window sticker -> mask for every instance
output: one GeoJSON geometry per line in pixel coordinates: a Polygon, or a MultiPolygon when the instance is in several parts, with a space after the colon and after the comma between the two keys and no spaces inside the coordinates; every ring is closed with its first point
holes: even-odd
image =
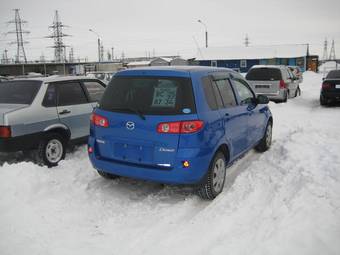
{"type": "Polygon", "coordinates": [[[181,111],[186,114],[187,114],[191,113],[191,109],[187,108],[185,108],[181,111]]]}
{"type": "Polygon", "coordinates": [[[155,107],[175,107],[177,90],[177,87],[156,87],[155,89],[154,87],[154,92],[152,106],[155,107]]]}

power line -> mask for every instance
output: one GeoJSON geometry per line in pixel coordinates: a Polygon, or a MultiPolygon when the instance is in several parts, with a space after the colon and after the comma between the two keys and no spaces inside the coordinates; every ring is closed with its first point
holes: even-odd
{"type": "Polygon", "coordinates": [[[328,56],[328,42],[326,37],[325,39],[323,49],[323,55],[322,60],[325,61],[327,60],[328,56]]]}
{"type": "Polygon", "coordinates": [[[247,47],[248,47],[250,43],[249,40],[248,34],[246,34],[244,43],[246,48],[247,47]]]}
{"type": "Polygon", "coordinates": [[[332,44],[329,57],[330,60],[335,60],[336,58],[335,50],[335,46],[334,39],[332,40],[332,44]]]}
{"type": "Polygon", "coordinates": [[[16,30],[7,32],[7,34],[14,34],[15,32],[17,38],[16,42],[12,42],[11,44],[17,44],[17,49],[16,62],[19,63],[21,58],[25,63],[27,63],[26,52],[25,54],[24,44],[29,43],[23,40],[23,34],[27,34],[30,32],[22,30],[22,24],[24,24],[28,22],[23,20],[22,20],[19,13],[19,9],[14,9],[15,13],[15,19],[8,22],[8,24],[12,24],[11,23],[15,24],[16,30]]]}
{"type": "Polygon", "coordinates": [[[51,46],[51,48],[54,48],[54,52],[55,61],[58,62],[65,62],[66,60],[66,47],[68,46],[63,43],[63,37],[70,36],[68,35],[63,33],[63,28],[68,26],[63,25],[59,18],[59,15],[57,10],[56,9],[53,23],[49,28],[53,30],[53,31],[52,35],[45,37],[54,39],[54,46],[51,46]]]}

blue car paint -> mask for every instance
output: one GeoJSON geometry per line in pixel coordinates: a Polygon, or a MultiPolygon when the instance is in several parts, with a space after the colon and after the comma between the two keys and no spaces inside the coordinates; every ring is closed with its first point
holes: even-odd
{"type": "MultiPolygon", "coordinates": [[[[109,119],[110,124],[109,128],[98,127],[91,124],[88,146],[93,148],[93,153],[88,154],[94,167],[98,170],[116,175],[171,184],[195,184],[200,182],[205,176],[209,168],[210,163],[218,149],[222,146],[227,146],[229,153],[229,165],[238,158],[258,144],[264,134],[268,120],[272,117],[268,105],[239,105],[235,107],[215,110],[211,110],[206,101],[201,78],[217,72],[227,72],[238,75],[231,70],[223,68],[199,67],[155,67],[151,69],[145,68],[128,70],[116,73],[115,77],[125,76],[129,77],[134,76],[183,77],[191,78],[197,113],[193,114],[173,115],[146,115],[146,120],[142,120],[139,116],[127,113],[110,112],[95,108],[95,113],[109,119]],[[191,134],[160,134],[156,132],[157,123],[195,119],[204,120],[204,127],[199,132],[191,134]],[[136,126],[135,132],[128,131],[125,126],[128,121],[134,122],[136,126]],[[187,168],[183,167],[183,160],[188,160],[191,165],[187,168]]],[[[236,92],[236,101],[240,101],[236,92]]]]}

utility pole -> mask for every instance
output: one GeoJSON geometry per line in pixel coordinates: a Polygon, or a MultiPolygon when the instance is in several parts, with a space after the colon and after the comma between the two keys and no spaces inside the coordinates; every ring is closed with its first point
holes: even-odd
{"type": "Polygon", "coordinates": [[[245,41],[244,40],[245,47],[249,47],[249,43],[250,45],[248,34],[246,34],[245,41]]]}
{"type": "Polygon", "coordinates": [[[9,50],[5,49],[3,55],[2,61],[0,61],[4,64],[9,64],[8,53],[7,55],[8,51],[9,50]]]}
{"type": "Polygon", "coordinates": [[[111,53],[109,49],[107,52],[107,60],[110,61],[112,60],[111,53]]]}
{"type": "Polygon", "coordinates": [[[72,63],[74,62],[74,52],[73,47],[71,47],[69,53],[69,62],[72,63]]]}
{"type": "Polygon", "coordinates": [[[100,46],[100,61],[102,62],[104,59],[104,47],[102,43],[100,46]]]}
{"type": "Polygon", "coordinates": [[[324,43],[323,56],[322,60],[325,61],[328,59],[328,42],[326,37],[324,43]]]}
{"type": "Polygon", "coordinates": [[[26,52],[25,54],[24,44],[28,43],[27,42],[23,40],[23,34],[27,34],[30,32],[22,30],[22,25],[28,22],[23,20],[22,20],[19,13],[19,9],[14,9],[15,13],[15,19],[8,22],[10,25],[11,23],[15,24],[16,30],[7,32],[7,34],[16,34],[16,42],[12,42],[11,44],[17,44],[17,48],[16,63],[20,63],[21,58],[25,64],[26,62],[27,64],[26,52]]]}
{"type": "Polygon", "coordinates": [[[42,51],[40,58],[40,62],[44,63],[45,61],[45,57],[43,52],[42,51]]]}
{"type": "Polygon", "coordinates": [[[90,32],[94,33],[97,37],[97,46],[98,50],[97,48],[98,52],[98,62],[101,62],[101,41],[100,37],[98,33],[92,29],[89,29],[90,32]]]}
{"type": "Polygon", "coordinates": [[[205,28],[205,47],[208,48],[208,32],[206,24],[204,23],[200,20],[197,21],[202,24],[205,28]]]}
{"type": "Polygon", "coordinates": [[[53,23],[49,28],[53,30],[53,31],[52,35],[45,37],[48,38],[54,39],[54,46],[51,46],[51,48],[54,48],[54,54],[55,62],[59,62],[58,63],[67,61],[66,60],[66,47],[68,46],[63,43],[63,37],[69,36],[71,35],[64,34],[62,30],[63,30],[63,28],[68,26],[62,24],[59,17],[58,11],[56,9],[53,23]]]}
{"type": "Polygon", "coordinates": [[[329,59],[330,60],[336,60],[335,47],[335,43],[333,38],[330,52],[329,59]]]}

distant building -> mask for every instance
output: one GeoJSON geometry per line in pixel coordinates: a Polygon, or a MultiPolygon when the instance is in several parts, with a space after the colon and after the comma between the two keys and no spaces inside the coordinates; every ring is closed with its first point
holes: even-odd
{"type": "Polygon", "coordinates": [[[243,46],[235,47],[212,47],[199,49],[198,53],[195,60],[199,65],[206,66],[226,67],[242,72],[246,72],[254,65],[286,65],[299,66],[303,71],[308,70],[317,71],[318,60],[318,56],[309,54],[309,46],[306,44],[283,45],[263,46],[251,46],[247,47],[243,46]]]}
{"type": "Polygon", "coordinates": [[[158,57],[149,60],[145,60],[129,62],[127,65],[128,68],[140,67],[151,66],[172,66],[177,65],[175,66],[182,65],[188,65],[188,64],[187,60],[178,57],[174,58],[162,57],[158,57]]]}

